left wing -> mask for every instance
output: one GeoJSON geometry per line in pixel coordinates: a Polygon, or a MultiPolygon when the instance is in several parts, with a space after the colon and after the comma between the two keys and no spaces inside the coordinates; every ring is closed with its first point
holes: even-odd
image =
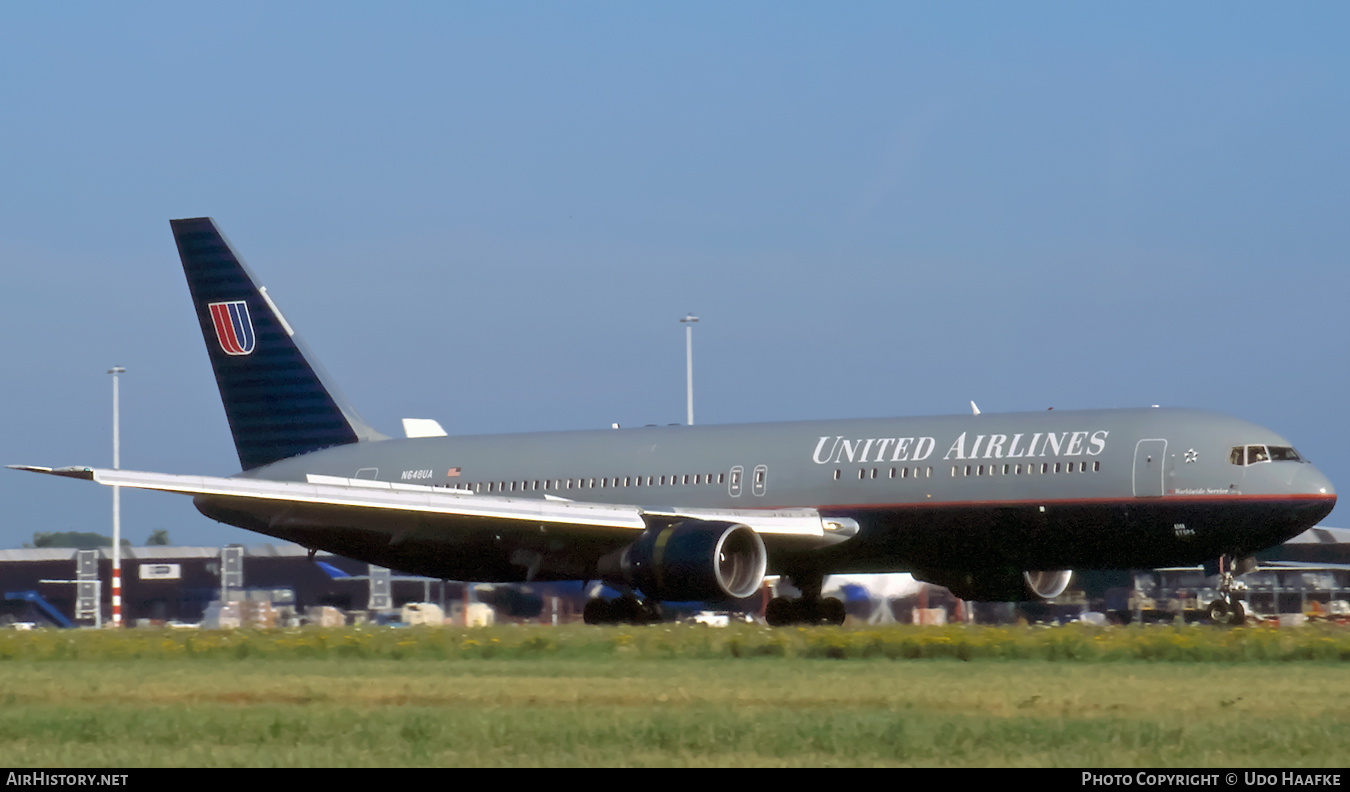
{"type": "Polygon", "coordinates": [[[647,528],[681,519],[724,521],[745,524],[772,544],[784,540],[797,546],[829,546],[853,536],[858,526],[850,520],[823,519],[814,508],[756,510],[684,509],[562,500],[488,496],[454,489],[309,474],[306,482],[268,480],[243,477],[209,477],[78,467],[51,468],[13,465],[14,469],[93,481],[105,485],[172,492],[204,498],[214,506],[236,510],[267,521],[268,527],[307,526],[338,520],[344,525],[397,531],[399,526],[413,526],[424,529],[445,528],[567,532],[592,538],[630,541],[647,528]]]}

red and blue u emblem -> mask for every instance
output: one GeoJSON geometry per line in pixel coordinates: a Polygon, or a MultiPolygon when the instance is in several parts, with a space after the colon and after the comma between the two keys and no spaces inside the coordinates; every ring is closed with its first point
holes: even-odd
{"type": "Polygon", "coordinates": [[[218,339],[222,349],[227,355],[249,355],[255,348],[255,334],[245,300],[212,303],[208,305],[218,339]]]}

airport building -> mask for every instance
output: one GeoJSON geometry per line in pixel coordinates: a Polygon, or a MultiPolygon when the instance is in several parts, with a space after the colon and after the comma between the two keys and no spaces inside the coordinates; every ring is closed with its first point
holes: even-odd
{"type": "MultiPolygon", "coordinates": [[[[209,616],[212,604],[231,601],[268,603],[278,619],[307,615],[311,609],[325,607],[348,613],[397,609],[406,603],[463,599],[463,585],[403,576],[323,552],[310,559],[307,549],[291,544],[265,544],[245,547],[123,547],[121,556],[123,615],[126,624],[200,623],[209,616]]],[[[112,609],[107,583],[111,578],[111,548],[80,550],[65,548],[27,548],[0,551],[0,622],[94,623],[91,598],[100,601],[98,619],[108,621],[112,609]]]]}

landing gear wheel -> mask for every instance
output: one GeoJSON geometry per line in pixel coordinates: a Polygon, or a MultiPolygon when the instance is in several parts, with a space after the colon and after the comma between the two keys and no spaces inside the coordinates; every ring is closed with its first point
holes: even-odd
{"type": "Polygon", "coordinates": [[[824,575],[818,571],[798,570],[789,574],[792,583],[803,593],[800,598],[774,597],[765,608],[765,621],[770,626],[777,627],[793,625],[842,625],[846,617],[845,605],[836,598],[820,598],[824,575]]]}
{"type": "Polygon", "coordinates": [[[821,600],[817,609],[818,618],[821,623],[833,626],[843,626],[847,615],[844,603],[837,598],[831,597],[821,600]]]}
{"type": "Polygon", "coordinates": [[[586,624],[596,625],[619,624],[641,625],[655,623],[659,623],[662,619],[659,603],[649,601],[645,603],[632,596],[626,596],[611,600],[597,598],[588,600],[583,610],[583,619],[586,624]]]}
{"type": "Polygon", "coordinates": [[[601,598],[595,598],[587,601],[583,610],[583,621],[589,625],[598,625],[607,624],[613,621],[611,605],[609,601],[601,598]]]}
{"type": "Polygon", "coordinates": [[[644,609],[640,601],[636,597],[626,596],[613,601],[611,620],[618,623],[635,624],[642,624],[646,622],[644,609]]]}
{"type": "Polygon", "coordinates": [[[817,599],[774,597],[767,605],[765,611],[765,622],[772,627],[779,627],[795,625],[825,625],[838,626],[843,624],[846,618],[846,610],[843,602],[836,598],[817,599]]]}
{"type": "Polygon", "coordinates": [[[786,597],[773,597],[767,605],[765,611],[765,622],[772,627],[790,626],[797,618],[796,600],[786,597]]]}
{"type": "Polygon", "coordinates": [[[1208,615],[1211,622],[1216,625],[1229,626],[1232,622],[1232,610],[1228,602],[1222,599],[1216,599],[1208,606],[1208,615]]]}
{"type": "Polygon", "coordinates": [[[1241,626],[1245,624],[1246,615],[1245,610],[1240,600],[1235,599],[1230,602],[1218,598],[1209,605],[1208,612],[1211,623],[1223,626],[1241,626]]]}

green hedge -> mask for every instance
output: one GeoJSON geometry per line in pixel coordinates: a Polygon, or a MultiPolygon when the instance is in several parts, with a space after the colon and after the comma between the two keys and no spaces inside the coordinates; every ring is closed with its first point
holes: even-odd
{"type": "Polygon", "coordinates": [[[1293,629],[1257,628],[1222,629],[1203,626],[1063,627],[979,627],[971,626],[858,628],[770,628],[748,625],[721,628],[675,625],[636,627],[534,626],[385,628],[371,627],[215,631],[153,629],[0,631],[0,660],[51,661],[87,661],[133,659],[316,659],[329,658],[436,659],[576,657],[686,658],[811,658],[849,660],[896,660],[950,658],[969,660],[1029,659],[1068,662],[1129,661],[1197,662],[1350,661],[1350,628],[1326,624],[1293,629]]]}

